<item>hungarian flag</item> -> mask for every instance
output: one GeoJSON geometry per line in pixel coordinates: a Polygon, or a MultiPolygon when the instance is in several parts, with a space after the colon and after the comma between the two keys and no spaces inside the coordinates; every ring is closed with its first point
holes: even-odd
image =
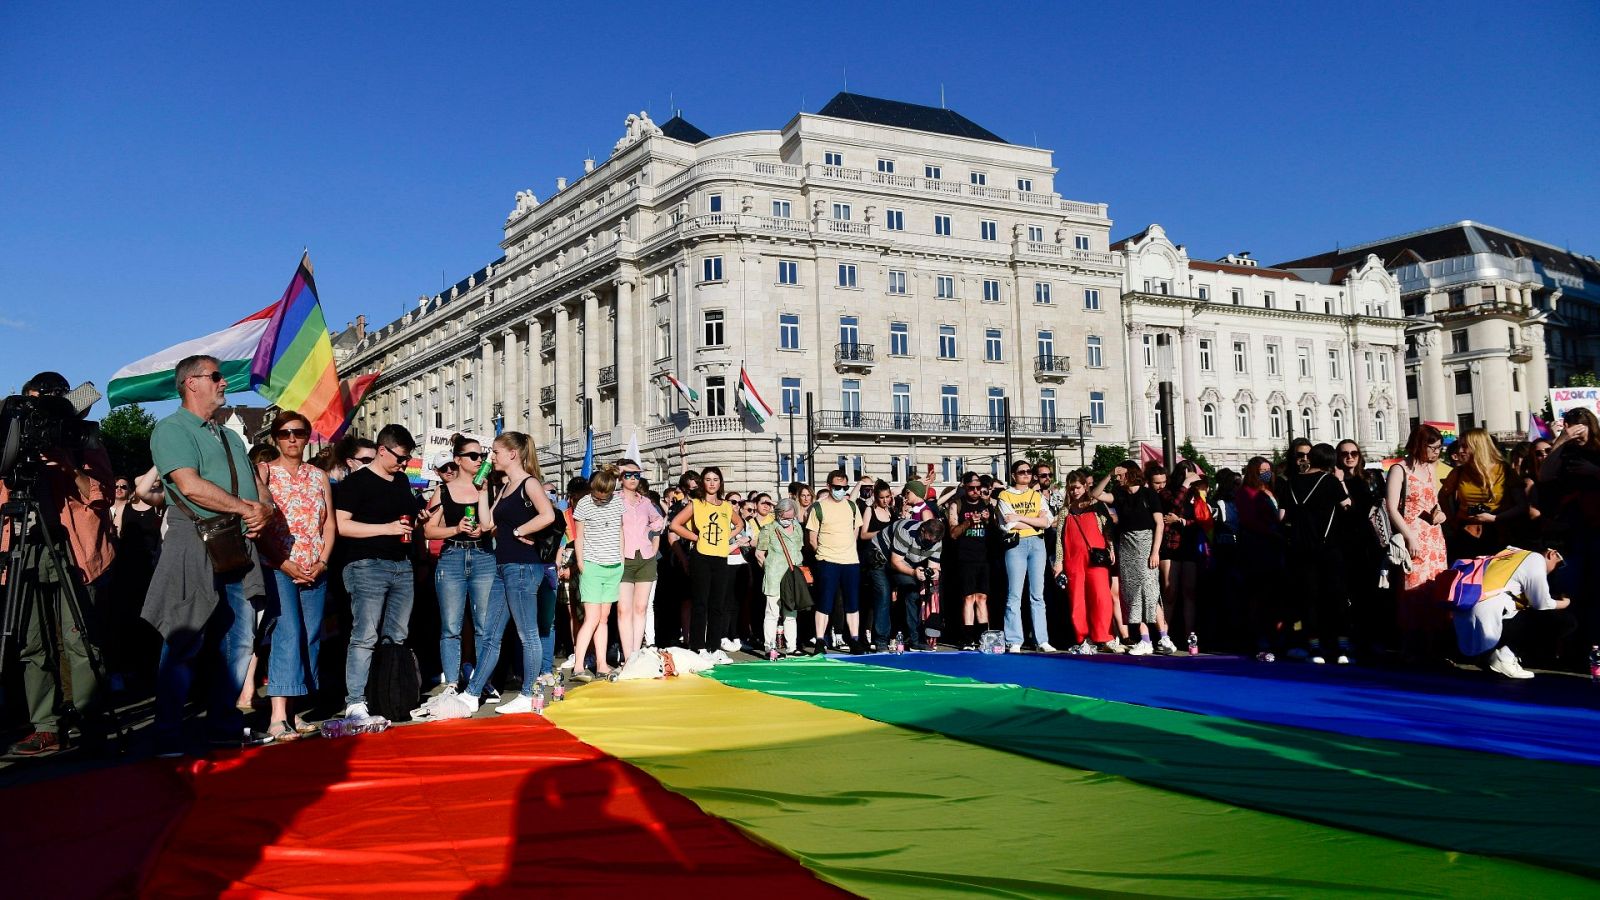
{"type": "Polygon", "coordinates": [[[757,424],[763,424],[775,413],[772,409],[760,396],[756,390],[746,370],[741,366],[738,396],[738,401],[757,424]]]}
{"type": "Polygon", "coordinates": [[[261,340],[271,321],[278,304],[274,304],[222,330],[178,344],[124,366],[113,374],[108,386],[108,402],[111,406],[178,398],[175,373],[178,362],[190,356],[203,355],[216,358],[226,379],[229,394],[251,390],[251,364],[261,340]]]}
{"type": "Polygon", "coordinates": [[[670,373],[663,371],[658,374],[667,380],[687,402],[691,410],[698,415],[698,393],[692,389],[687,387],[670,373]]]}

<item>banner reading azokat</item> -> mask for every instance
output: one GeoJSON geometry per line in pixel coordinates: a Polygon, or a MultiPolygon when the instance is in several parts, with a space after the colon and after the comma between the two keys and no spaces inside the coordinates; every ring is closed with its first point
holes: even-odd
{"type": "Polygon", "coordinates": [[[1600,416],[1600,387],[1565,387],[1551,389],[1549,393],[1554,425],[1559,428],[1565,412],[1571,409],[1582,407],[1587,408],[1600,416]]]}

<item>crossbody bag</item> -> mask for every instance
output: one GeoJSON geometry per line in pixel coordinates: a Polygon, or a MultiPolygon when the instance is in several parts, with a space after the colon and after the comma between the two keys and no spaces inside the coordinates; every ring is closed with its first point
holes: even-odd
{"type": "MultiPolygon", "coordinates": [[[[216,575],[222,577],[236,574],[249,568],[254,562],[249,552],[242,516],[235,514],[223,514],[206,517],[199,516],[190,507],[189,498],[180,496],[181,502],[176,504],[179,510],[193,521],[216,575]]],[[[228,465],[230,477],[229,495],[237,496],[238,488],[237,472],[226,437],[219,435],[228,465]]]]}

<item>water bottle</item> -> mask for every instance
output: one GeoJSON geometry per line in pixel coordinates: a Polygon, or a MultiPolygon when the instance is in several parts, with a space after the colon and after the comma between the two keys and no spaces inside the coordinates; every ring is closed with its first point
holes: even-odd
{"type": "Polygon", "coordinates": [[[356,730],[351,733],[364,734],[375,734],[380,733],[388,729],[391,724],[390,720],[382,717],[369,717],[367,720],[360,722],[356,725],[356,730]]]}
{"type": "Polygon", "coordinates": [[[1591,647],[1591,652],[1589,656],[1589,665],[1592,681],[1596,683],[1600,683],[1600,645],[1596,645],[1591,647]]]}
{"type": "Polygon", "coordinates": [[[784,624],[784,620],[780,617],[777,623],[774,645],[771,649],[769,655],[769,659],[773,660],[777,659],[781,650],[786,649],[786,640],[784,624]]]}
{"type": "Polygon", "coordinates": [[[336,738],[345,736],[350,733],[349,728],[351,720],[340,718],[326,720],[319,724],[319,733],[325,738],[336,738]]]}
{"type": "Polygon", "coordinates": [[[1193,632],[1189,632],[1187,639],[1187,652],[1189,656],[1197,656],[1199,652],[1199,644],[1197,634],[1193,632]]]}
{"type": "Polygon", "coordinates": [[[533,713],[537,715],[543,715],[546,703],[543,691],[539,690],[534,694],[532,699],[533,713]]]}
{"type": "Polygon", "coordinates": [[[552,689],[552,702],[559,702],[564,700],[566,691],[564,681],[564,677],[558,675],[552,689]]]}
{"type": "Polygon", "coordinates": [[[896,632],[890,643],[890,650],[893,655],[902,655],[905,651],[905,645],[903,632],[896,632]]]}

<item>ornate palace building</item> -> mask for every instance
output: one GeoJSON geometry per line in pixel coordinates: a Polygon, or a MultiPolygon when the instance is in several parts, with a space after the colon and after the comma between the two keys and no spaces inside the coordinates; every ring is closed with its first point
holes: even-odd
{"type": "Polygon", "coordinates": [[[1121,300],[1126,328],[1128,427],[1135,440],[1161,444],[1158,382],[1173,382],[1175,441],[1188,440],[1214,464],[1238,467],[1253,455],[1269,455],[1295,436],[1333,443],[1350,437],[1362,446],[1369,461],[1385,458],[1404,439],[1402,415],[1408,404],[1402,359],[1405,328],[1397,283],[1377,258],[1365,256],[1317,280],[1287,269],[1260,266],[1246,254],[1231,255],[1218,262],[1193,260],[1157,224],[1113,246],[1125,255],[1126,269],[1121,300]]]}
{"type": "Polygon", "coordinates": [[[678,116],[658,127],[645,115],[630,116],[611,156],[542,201],[523,190],[504,225],[503,255],[394,322],[356,335],[343,372],[383,371],[355,426],[363,434],[394,421],[414,429],[519,430],[534,435],[548,471],[582,454],[584,425],[594,427],[597,454],[615,456],[635,437],[653,479],[705,464],[723,465],[732,487],[767,487],[841,466],[898,482],[933,467],[940,481],[969,466],[991,471],[1009,434],[1016,452],[1039,445],[1078,455],[1080,427],[1088,445],[1128,441],[1120,314],[1122,258],[1111,250],[1106,205],[1061,198],[1051,151],[1011,144],[953,111],[841,93],[816,114],[799,113],[780,129],[709,136],[678,116]],[[738,401],[741,368],[775,415],[751,415],[738,401]],[[817,450],[807,467],[808,432],[817,450]]]}

